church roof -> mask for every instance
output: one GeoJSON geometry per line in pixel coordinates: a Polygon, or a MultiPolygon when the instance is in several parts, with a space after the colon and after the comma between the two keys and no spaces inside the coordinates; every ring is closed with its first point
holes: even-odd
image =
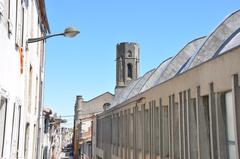
{"type": "Polygon", "coordinates": [[[146,73],[142,76],[130,82],[131,83],[118,92],[115,96],[111,104],[111,108],[149,89],[181,74],[209,60],[213,59],[226,52],[237,47],[240,47],[240,9],[227,17],[209,36],[205,37],[198,38],[190,42],[183,47],[175,56],[168,59],[164,61],[155,69],[153,69],[146,73]]]}

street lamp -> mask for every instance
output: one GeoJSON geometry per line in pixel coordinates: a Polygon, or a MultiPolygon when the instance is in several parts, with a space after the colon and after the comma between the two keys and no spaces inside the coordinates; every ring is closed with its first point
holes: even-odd
{"type": "Polygon", "coordinates": [[[27,40],[28,45],[30,43],[32,43],[40,41],[56,36],[63,36],[72,38],[73,37],[80,33],[80,31],[75,28],[71,27],[69,27],[65,29],[63,33],[48,35],[42,37],[36,38],[31,38],[27,40]]]}
{"type": "MultiPolygon", "coordinates": [[[[45,40],[46,39],[56,36],[58,36],[73,37],[80,33],[80,31],[75,28],[71,27],[69,27],[65,29],[63,33],[48,35],[42,36],[44,37],[33,38],[29,38],[26,42],[26,49],[28,49],[28,45],[29,43],[33,43],[45,40]]],[[[42,143],[40,143],[41,139],[41,129],[40,131],[39,126],[41,121],[40,120],[40,115],[41,111],[40,111],[42,106],[43,105],[39,104],[39,108],[38,121],[38,128],[39,132],[38,130],[37,144],[38,142],[37,147],[37,153],[38,155],[41,150],[40,151],[40,147],[42,143]]],[[[65,123],[68,121],[64,120],[60,121],[62,120],[58,121],[59,123],[56,122],[56,121],[49,124],[50,125],[65,123]]],[[[41,95],[42,94],[43,88],[43,83],[42,85],[41,83],[39,91],[41,95]]],[[[40,79],[42,78],[41,74],[42,68],[43,67],[41,63],[40,66],[41,68],[39,69],[40,73],[40,79]]],[[[41,96],[41,99],[38,99],[42,101],[43,100],[41,96]]]]}

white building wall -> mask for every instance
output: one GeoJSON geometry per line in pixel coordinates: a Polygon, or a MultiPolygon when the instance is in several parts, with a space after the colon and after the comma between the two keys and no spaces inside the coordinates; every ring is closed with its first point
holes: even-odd
{"type": "Polygon", "coordinates": [[[6,122],[4,141],[3,146],[4,144],[3,156],[0,156],[0,158],[16,158],[16,148],[19,143],[18,158],[27,158],[29,159],[37,157],[35,155],[37,146],[38,118],[39,105],[40,83],[42,79],[40,75],[40,61],[41,57],[44,52],[40,53],[41,47],[45,44],[41,42],[29,44],[27,48],[26,42],[28,38],[38,37],[42,35],[40,29],[38,13],[35,0],[28,0],[28,4],[25,3],[21,4],[21,0],[0,0],[0,96],[6,97],[8,101],[7,105],[6,122]],[[21,46],[23,55],[23,73],[21,73],[21,67],[19,47],[16,47],[15,39],[16,29],[16,14],[19,19],[19,11],[24,7],[24,18],[23,45],[21,46]],[[13,129],[13,125],[15,125],[17,120],[13,121],[14,111],[14,102],[16,106],[21,104],[21,110],[20,129],[13,129]],[[25,141],[25,129],[28,122],[29,124],[29,140],[25,141]],[[29,86],[29,73],[30,65],[32,68],[32,84],[29,86]],[[10,20],[6,13],[7,13],[8,5],[10,1],[10,20]],[[24,155],[24,146],[25,142],[28,149],[28,154],[24,155]],[[8,24],[9,20],[11,24],[11,34],[8,33],[9,29],[8,24]],[[17,1],[19,6],[23,6],[16,12],[16,5],[17,1]],[[30,102],[31,111],[27,110],[30,102]],[[29,92],[31,86],[31,98],[30,100],[29,92]],[[19,141],[18,141],[17,137],[19,132],[19,141]],[[35,130],[33,129],[35,124],[35,130]]]}

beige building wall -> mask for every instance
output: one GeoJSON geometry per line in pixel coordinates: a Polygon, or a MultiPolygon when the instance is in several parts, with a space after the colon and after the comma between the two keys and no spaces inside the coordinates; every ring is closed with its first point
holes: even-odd
{"type": "MultiPolygon", "coordinates": [[[[189,158],[208,158],[221,156],[225,158],[229,155],[227,149],[226,132],[231,132],[238,139],[240,135],[240,131],[238,129],[240,122],[238,118],[240,105],[240,93],[239,81],[240,69],[239,65],[240,61],[240,48],[238,47],[212,60],[206,62],[178,76],[148,90],[97,116],[97,124],[101,124],[97,128],[97,156],[104,159],[117,158],[127,159],[138,158],[189,158]],[[226,125],[226,113],[230,106],[226,101],[228,92],[230,92],[230,97],[233,107],[234,130],[230,130],[226,125]]],[[[240,151],[236,148],[235,155],[238,156],[240,151]]],[[[235,148],[239,143],[235,139],[235,148]]]]}
{"type": "Polygon", "coordinates": [[[239,140],[240,136],[240,94],[239,79],[240,69],[239,65],[240,61],[240,9],[229,15],[215,30],[206,37],[201,37],[194,40],[185,45],[175,56],[164,61],[155,69],[149,71],[141,77],[130,82],[126,87],[121,90],[117,91],[109,109],[97,115],[96,122],[97,141],[96,156],[99,159],[186,159],[239,158],[240,154],[240,144],[239,140]]]}

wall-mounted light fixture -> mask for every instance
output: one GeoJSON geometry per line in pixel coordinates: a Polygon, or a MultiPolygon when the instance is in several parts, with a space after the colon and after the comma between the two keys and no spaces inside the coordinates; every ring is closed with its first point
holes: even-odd
{"type": "Polygon", "coordinates": [[[75,36],[81,32],[77,29],[72,27],[69,27],[65,29],[63,33],[54,34],[50,35],[42,36],[44,37],[33,38],[29,38],[27,41],[28,45],[30,43],[32,43],[44,40],[52,37],[59,36],[69,37],[71,38],[75,36]]]}

